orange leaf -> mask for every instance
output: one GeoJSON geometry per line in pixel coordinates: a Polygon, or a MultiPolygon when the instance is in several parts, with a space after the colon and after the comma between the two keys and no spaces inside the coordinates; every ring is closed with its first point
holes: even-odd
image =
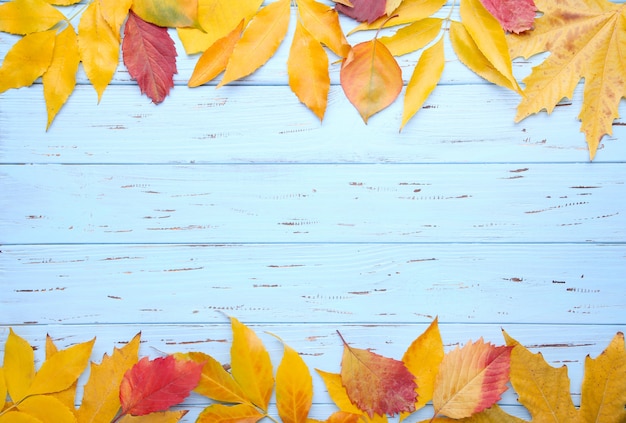
{"type": "Polygon", "coordinates": [[[308,367],[297,352],[283,342],[284,350],[284,355],[278,367],[276,377],[276,403],[279,415],[283,423],[306,423],[309,411],[312,405],[313,389],[312,377],[309,372],[308,367]]]}
{"type": "Polygon", "coordinates": [[[303,26],[320,42],[325,45],[338,56],[342,57],[346,57],[350,50],[350,46],[344,35],[339,22],[338,12],[326,5],[313,0],[297,0],[298,10],[303,26]]]}
{"type": "Polygon", "coordinates": [[[341,380],[351,401],[372,418],[374,414],[383,415],[414,411],[414,407],[417,395],[415,390],[417,386],[412,375],[406,367],[403,362],[376,354],[367,350],[351,348],[342,337],[344,348],[341,366],[341,380]]]}
{"type": "Polygon", "coordinates": [[[228,406],[221,404],[215,404],[209,406],[203,410],[197,418],[196,423],[255,423],[264,417],[255,407],[247,404],[239,404],[232,406],[228,406]]]}
{"type": "Polygon", "coordinates": [[[349,101],[356,107],[365,123],[371,116],[390,105],[398,96],[403,86],[402,73],[400,68],[386,46],[376,39],[367,42],[363,42],[354,46],[347,58],[343,61],[340,73],[340,79],[342,87],[349,101]]]}
{"type": "Polygon", "coordinates": [[[457,419],[467,417],[491,407],[499,400],[502,393],[507,389],[506,384],[509,379],[510,360],[512,347],[503,346],[497,347],[485,342],[481,339],[474,343],[469,343],[462,348],[456,348],[445,356],[442,362],[437,376],[433,398],[433,404],[435,411],[435,415],[443,415],[457,419]]]}
{"type": "Polygon", "coordinates": [[[360,415],[358,414],[349,413],[344,411],[339,411],[332,414],[326,421],[326,423],[356,423],[360,420],[360,415]]]}
{"type": "Polygon", "coordinates": [[[307,30],[298,20],[290,51],[288,61],[289,86],[296,95],[321,121],[324,116],[327,104],[327,99],[330,86],[330,79],[328,69],[328,57],[322,46],[307,30]]]}
{"type": "Polygon", "coordinates": [[[123,414],[144,415],[154,412],[166,410],[170,407],[183,401],[198,383],[202,369],[202,365],[191,361],[178,361],[172,355],[149,360],[146,356],[138,362],[124,375],[120,387],[120,400],[123,414]]]}

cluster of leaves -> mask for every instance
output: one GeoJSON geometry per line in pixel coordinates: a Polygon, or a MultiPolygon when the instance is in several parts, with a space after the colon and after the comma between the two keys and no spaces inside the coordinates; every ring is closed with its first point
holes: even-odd
{"type": "Polygon", "coordinates": [[[519,93],[521,100],[516,117],[517,121],[545,109],[550,112],[561,99],[572,96],[574,88],[582,78],[586,80],[584,102],[580,117],[592,160],[603,136],[611,133],[620,100],[626,93],[626,52],[624,48],[626,7],[603,0],[536,0],[499,0],[459,0],[460,21],[451,20],[453,5],[447,18],[434,17],[447,1],[440,0],[337,0],[335,9],[315,0],[276,0],[263,6],[263,0],[239,0],[235,3],[222,0],[92,0],[85,4],[78,0],[13,0],[0,6],[0,30],[23,36],[7,54],[0,68],[0,92],[29,85],[42,76],[49,125],[75,88],[77,70],[81,62],[100,99],[118,67],[120,44],[125,65],[143,92],[156,103],[162,102],[173,85],[173,76],[176,72],[176,50],[167,28],[176,28],[187,54],[201,53],[188,83],[190,87],[201,86],[224,73],[218,87],[251,75],[273,56],[288,32],[292,5],[296,5],[296,28],[291,44],[287,66],[290,87],[296,95],[321,121],[324,117],[330,85],[329,54],[341,61],[340,81],[346,95],[365,121],[395,101],[402,90],[404,79],[395,57],[422,50],[405,92],[401,129],[422,106],[441,78],[445,63],[443,39],[446,33],[460,61],[483,78],[519,93]],[[339,24],[338,11],[362,22],[351,32],[399,27],[394,34],[351,45],[339,24]],[[553,53],[524,80],[525,88],[521,88],[512,72],[512,57],[527,57],[545,51],[553,53]],[[84,8],[67,19],[57,6],[68,6],[80,3],[84,8]],[[533,30],[537,8],[543,13],[533,30]],[[71,23],[80,15],[77,33],[71,23]]]}
{"type": "MultiPolygon", "coordinates": [[[[200,423],[254,423],[266,417],[277,423],[278,419],[268,414],[270,399],[275,392],[278,417],[283,423],[324,423],[308,417],[313,398],[313,378],[306,364],[297,352],[277,338],[283,345],[284,352],[275,372],[268,352],[256,332],[232,317],[231,364],[222,364],[209,355],[201,352],[177,353],[150,360],[146,357],[138,359],[140,333],[121,349],[116,348],[111,356],[105,354],[100,364],[92,364],[79,409],[74,406],[77,383],[89,360],[94,340],[58,350],[49,336],[46,342],[46,359],[35,372],[33,348],[11,330],[5,345],[3,366],[0,370],[0,423],[61,423],[104,422],[137,423],[145,422],[172,423],[180,420],[187,412],[168,409],[180,403],[193,391],[212,400],[196,419],[200,423]]],[[[325,423],[386,423],[389,416],[400,414],[400,421],[431,402],[434,410],[432,418],[423,422],[441,423],[458,420],[468,423],[521,423],[525,421],[504,412],[497,404],[509,381],[535,421],[573,423],[626,421],[626,353],[623,333],[618,333],[601,355],[594,359],[587,355],[580,408],[576,409],[571,399],[567,367],[552,368],[539,353],[533,354],[503,331],[506,345],[496,346],[481,339],[445,353],[436,318],[423,334],[412,342],[400,360],[382,356],[371,351],[350,346],[339,333],[344,346],[340,374],[316,370],[338,410],[326,419],[325,423]]]]}

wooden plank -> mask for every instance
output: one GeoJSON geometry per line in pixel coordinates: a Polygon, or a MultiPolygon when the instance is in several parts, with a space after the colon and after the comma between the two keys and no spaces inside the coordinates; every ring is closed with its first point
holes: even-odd
{"type": "Polygon", "coordinates": [[[234,314],[242,320],[260,322],[373,322],[380,323],[429,322],[436,316],[443,322],[518,324],[563,323],[626,325],[626,291],[614,277],[626,271],[626,245],[530,244],[404,244],[400,245],[360,244],[283,244],[277,245],[49,245],[4,246],[0,255],[0,274],[3,281],[3,294],[0,301],[6,325],[66,323],[70,324],[123,323],[221,322],[224,316],[218,311],[234,314]]]}
{"type": "Polygon", "coordinates": [[[110,166],[14,165],[0,169],[0,180],[6,192],[0,199],[0,242],[7,244],[62,243],[218,243],[335,242],[623,242],[626,235],[626,204],[616,200],[626,195],[620,164],[532,164],[522,168],[509,164],[486,164],[466,165],[443,164],[439,165],[268,165],[110,166]]]}

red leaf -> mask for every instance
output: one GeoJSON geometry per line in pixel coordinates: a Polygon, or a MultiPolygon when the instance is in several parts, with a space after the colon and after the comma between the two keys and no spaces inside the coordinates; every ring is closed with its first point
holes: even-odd
{"type": "Polygon", "coordinates": [[[184,400],[200,381],[203,364],[190,361],[180,361],[171,356],[162,358],[157,358],[151,361],[146,356],[137,363],[125,374],[120,386],[120,400],[123,414],[129,414],[135,416],[139,416],[159,411],[164,411],[184,400]]]}
{"type": "Polygon", "coordinates": [[[370,23],[385,15],[386,5],[386,0],[350,0],[354,7],[351,7],[338,3],[334,6],[336,10],[360,22],[366,22],[370,23]]]}
{"type": "Polygon", "coordinates": [[[481,0],[484,7],[498,20],[505,31],[512,32],[519,34],[532,28],[536,14],[537,8],[533,0],[481,0]]]}
{"type": "Polygon", "coordinates": [[[125,27],[122,48],[124,63],[128,69],[130,76],[137,81],[142,93],[146,94],[156,104],[161,103],[169,93],[169,89],[173,87],[173,75],[177,73],[176,64],[176,50],[173,41],[168,33],[167,28],[157,26],[142,19],[130,10],[125,27]]]}

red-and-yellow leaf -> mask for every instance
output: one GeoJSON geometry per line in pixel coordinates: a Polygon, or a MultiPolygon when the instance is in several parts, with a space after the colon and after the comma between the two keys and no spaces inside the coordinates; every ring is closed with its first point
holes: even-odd
{"type": "Polygon", "coordinates": [[[370,23],[375,21],[383,16],[385,16],[387,0],[351,0],[351,6],[347,6],[339,3],[335,6],[336,10],[343,14],[352,18],[360,22],[365,22],[370,23]]]}
{"type": "Polygon", "coordinates": [[[302,103],[306,105],[321,121],[324,116],[327,104],[328,93],[330,89],[330,80],[328,68],[328,56],[321,45],[298,20],[287,63],[290,87],[302,103]]]}
{"type": "Polygon", "coordinates": [[[265,6],[251,21],[243,35],[236,45],[229,61],[223,78],[218,87],[251,74],[264,64],[273,56],[287,33],[290,15],[290,0],[279,0],[265,6]]]}
{"type": "Polygon", "coordinates": [[[146,94],[155,104],[161,103],[169,93],[170,89],[174,86],[173,77],[177,72],[176,65],[176,49],[173,41],[170,37],[167,28],[161,27],[145,21],[131,11],[126,22],[122,47],[124,62],[131,77],[137,81],[142,93],[146,94]]]}
{"type": "Polygon", "coordinates": [[[64,15],[48,3],[43,0],[14,0],[0,5],[0,31],[16,34],[24,35],[48,30],[61,21],[65,19],[64,15]]]}
{"type": "Polygon", "coordinates": [[[55,45],[53,51],[53,56],[50,65],[44,74],[42,79],[48,118],[47,127],[48,129],[55,117],[74,90],[76,83],[76,74],[79,67],[80,57],[77,38],[74,28],[70,25],[56,36],[55,45]]]}
{"type": "Polygon", "coordinates": [[[338,14],[335,10],[328,6],[313,0],[297,0],[298,9],[299,15],[303,25],[311,34],[314,38],[329,48],[334,53],[340,57],[346,57],[351,48],[340,26],[338,14]]]}
{"type": "Polygon", "coordinates": [[[104,91],[110,82],[117,68],[119,59],[119,39],[111,27],[101,14],[99,1],[93,1],[84,11],[78,26],[78,33],[79,49],[82,63],[87,75],[98,95],[98,103],[104,91]]]}
{"type": "Polygon", "coordinates": [[[387,48],[377,38],[373,40],[357,44],[343,62],[340,73],[340,79],[343,90],[350,102],[355,106],[365,123],[371,116],[390,105],[398,97],[403,85],[401,69],[387,48]]]}
{"type": "Polygon", "coordinates": [[[164,27],[195,27],[199,26],[198,19],[198,0],[187,0],[183,1],[177,0],[133,0],[132,5],[132,10],[145,21],[164,27]]]}
{"type": "Polygon", "coordinates": [[[312,378],[307,365],[295,350],[283,343],[284,349],[283,357],[278,367],[276,377],[276,402],[278,413],[283,423],[306,423],[310,408],[312,404],[313,390],[312,378]]]}
{"type": "Polygon", "coordinates": [[[389,50],[393,56],[399,56],[419,50],[435,39],[441,30],[443,20],[438,18],[426,18],[409,25],[398,30],[394,35],[390,36],[381,37],[380,40],[389,50]]]}
{"type": "Polygon", "coordinates": [[[261,413],[253,406],[246,404],[239,404],[232,406],[228,406],[221,404],[215,404],[209,406],[203,410],[197,418],[196,423],[255,423],[266,416],[261,413]]]}
{"type": "Polygon", "coordinates": [[[266,412],[274,386],[273,367],[268,353],[262,342],[252,330],[234,318],[231,318],[231,324],[233,335],[233,339],[231,347],[231,371],[234,378],[242,389],[251,403],[255,405],[266,412]]]}
{"type": "Polygon", "coordinates": [[[242,20],[238,26],[223,38],[219,39],[208,48],[201,56],[196,64],[193,72],[188,82],[188,87],[197,87],[210,81],[226,69],[227,64],[236,44],[239,40],[243,31],[244,21],[242,20]]]}
{"type": "Polygon", "coordinates": [[[433,396],[433,405],[437,416],[444,415],[455,419],[464,418],[480,412],[494,405],[501,398],[501,394],[507,389],[506,384],[509,379],[509,375],[512,347],[502,346],[495,346],[480,339],[474,343],[468,343],[462,348],[457,348],[447,354],[442,361],[436,380],[433,396]]]}
{"type": "Polygon", "coordinates": [[[235,8],[232,0],[198,0],[198,6],[199,22],[201,27],[206,34],[205,44],[201,51],[203,51],[219,39],[227,36],[243,19],[245,27],[256,13],[264,0],[237,0],[235,8]]]}
{"type": "Polygon", "coordinates": [[[5,345],[3,366],[7,390],[10,397],[13,402],[17,402],[26,396],[28,390],[35,376],[34,353],[33,348],[29,345],[27,341],[19,336],[10,327],[8,336],[5,345]]]}
{"type": "Polygon", "coordinates": [[[413,74],[407,86],[404,101],[404,105],[402,117],[401,129],[405,126],[408,121],[418,112],[429,96],[436,87],[440,79],[444,69],[445,63],[443,38],[440,38],[437,42],[427,49],[423,51],[414,70],[413,74]]]}
{"type": "Polygon", "coordinates": [[[101,12],[102,16],[112,29],[118,38],[119,40],[121,27],[128,15],[131,6],[134,0],[99,0],[101,7],[101,12]]]}
{"type": "Polygon", "coordinates": [[[12,88],[18,88],[29,86],[47,70],[52,60],[56,34],[55,29],[43,32],[29,34],[17,41],[7,53],[0,68],[0,94],[12,88]]]}

